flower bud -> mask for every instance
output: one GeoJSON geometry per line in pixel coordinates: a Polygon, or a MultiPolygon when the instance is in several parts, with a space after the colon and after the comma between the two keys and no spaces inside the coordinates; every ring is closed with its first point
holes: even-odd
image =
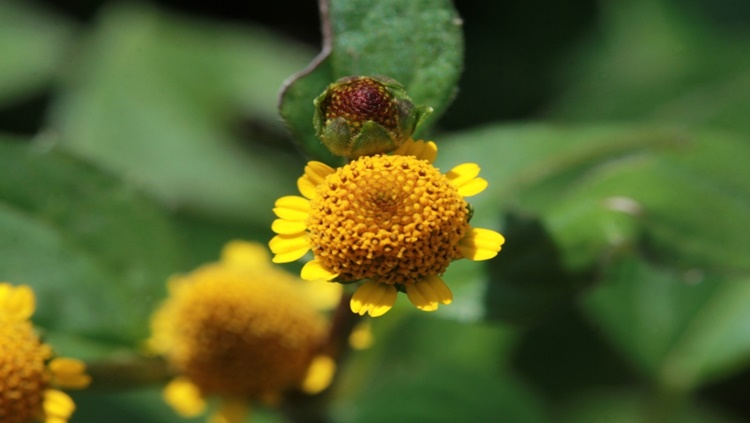
{"type": "Polygon", "coordinates": [[[352,159],[362,156],[391,152],[409,139],[418,126],[433,110],[429,107],[416,107],[398,82],[389,78],[379,77],[345,77],[328,86],[326,90],[314,100],[315,110],[313,122],[317,135],[325,146],[334,154],[352,159]]]}

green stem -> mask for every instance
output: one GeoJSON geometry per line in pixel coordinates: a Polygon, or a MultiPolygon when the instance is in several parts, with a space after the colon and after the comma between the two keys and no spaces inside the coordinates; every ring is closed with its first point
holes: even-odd
{"type": "MultiPolygon", "coordinates": [[[[295,423],[329,423],[328,410],[333,389],[339,380],[339,372],[337,371],[330,386],[320,394],[310,395],[300,391],[292,392],[287,396],[283,411],[289,421],[295,423]]],[[[351,294],[344,293],[341,298],[333,316],[331,329],[326,343],[322,352],[334,358],[339,369],[350,351],[348,342],[351,334],[361,317],[351,311],[349,304],[351,299],[351,294]]]]}

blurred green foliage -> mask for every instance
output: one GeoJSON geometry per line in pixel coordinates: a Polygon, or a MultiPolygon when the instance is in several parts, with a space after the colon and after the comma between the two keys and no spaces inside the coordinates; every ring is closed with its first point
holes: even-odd
{"type": "MultiPolygon", "coordinates": [[[[713,15],[700,13],[701,2],[600,0],[573,44],[553,58],[537,58],[539,84],[494,92],[511,73],[490,73],[503,53],[494,44],[516,52],[540,46],[532,26],[512,40],[497,40],[491,12],[520,13],[521,5],[501,2],[482,10],[486,15],[463,16],[468,33],[485,37],[480,44],[467,37],[466,80],[459,82],[464,60],[462,19],[448,1],[383,2],[331,0],[329,52],[285,90],[279,116],[277,97],[285,80],[311,63],[318,52],[271,29],[184,15],[147,3],[104,3],[92,20],[74,21],[46,5],[9,0],[0,3],[0,115],[13,116],[12,107],[43,95],[47,98],[42,123],[31,133],[18,135],[0,126],[0,279],[32,285],[40,299],[35,321],[58,352],[95,361],[136,354],[147,332],[149,313],[164,295],[166,277],[216,258],[222,243],[234,238],[268,241],[274,199],[294,192],[306,156],[322,154],[312,131],[312,99],[332,80],[351,73],[379,73],[400,79],[417,103],[435,107],[430,135],[441,148],[436,165],[446,170],[462,162],[478,162],[490,188],[473,199],[475,224],[503,231],[508,241],[500,255],[486,264],[456,262],[444,276],[456,295],[455,303],[429,315],[399,305],[387,316],[374,321],[375,347],[349,355],[332,396],[331,419],[338,422],[434,421],[585,422],[732,422],[750,419],[750,411],[734,398],[750,386],[750,206],[750,55],[749,17],[739,1],[715,2],[713,15]],[[520,122],[505,121],[514,94],[518,104],[537,104],[520,122]],[[460,126],[452,113],[486,123],[460,126]],[[440,132],[442,113],[451,132],[440,132]],[[458,89],[459,102],[447,108],[458,89]]],[[[159,398],[158,385],[122,392],[84,392],[74,395],[80,407],[72,423],[107,421],[182,422],[159,398]]],[[[282,421],[272,410],[257,410],[257,421],[282,421]]],[[[579,23],[581,14],[559,17],[579,23]]]]}

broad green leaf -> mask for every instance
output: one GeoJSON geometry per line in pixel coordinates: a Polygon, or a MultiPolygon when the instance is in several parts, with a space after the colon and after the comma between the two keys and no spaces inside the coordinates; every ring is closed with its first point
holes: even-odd
{"type": "Polygon", "coordinates": [[[426,128],[441,115],[455,95],[457,82],[463,65],[463,42],[460,18],[449,0],[416,0],[407,2],[392,0],[374,2],[363,0],[331,0],[321,2],[328,7],[323,21],[326,48],[308,70],[292,79],[282,94],[280,110],[289,127],[310,157],[331,162],[331,157],[319,154],[320,142],[315,136],[312,124],[313,110],[312,102],[330,83],[341,77],[353,75],[384,75],[400,81],[416,105],[432,107],[435,111],[428,119],[426,128]]]}
{"type": "Polygon", "coordinates": [[[468,325],[441,319],[415,312],[396,323],[378,320],[373,321],[376,343],[372,350],[360,353],[358,360],[354,360],[343,385],[339,387],[337,396],[340,407],[334,408],[336,421],[361,422],[421,421],[440,422],[471,421],[494,421],[500,415],[507,421],[530,422],[549,422],[537,397],[507,369],[505,363],[514,335],[506,329],[496,326],[468,325]],[[381,325],[390,326],[389,330],[384,333],[381,325]]]}
{"type": "Polygon", "coordinates": [[[5,0],[0,3],[0,59],[0,106],[26,95],[32,94],[51,82],[60,68],[69,50],[73,31],[72,24],[38,6],[18,0],[5,0]]]}
{"type": "Polygon", "coordinates": [[[678,123],[692,127],[707,127],[740,130],[745,133],[750,129],[749,121],[746,117],[750,112],[750,58],[746,53],[750,40],[747,35],[709,26],[706,20],[689,14],[680,2],[671,0],[653,1],[610,1],[602,3],[598,33],[587,39],[576,59],[568,61],[574,66],[566,66],[567,72],[561,85],[562,95],[554,101],[549,114],[554,118],[561,118],[567,121],[638,120],[660,123],[678,123]]]}
{"type": "Polygon", "coordinates": [[[620,390],[610,389],[586,393],[564,404],[558,421],[562,423],[642,423],[646,422],[673,423],[726,423],[739,422],[740,420],[714,410],[705,404],[697,403],[672,404],[669,399],[660,400],[650,397],[643,393],[631,390],[620,390]]]}
{"type": "MultiPolygon", "coordinates": [[[[742,157],[750,157],[750,144],[743,139],[711,132],[688,133],[681,130],[619,126],[567,127],[533,125],[518,127],[492,127],[449,137],[443,141],[437,163],[447,169],[464,161],[478,163],[490,185],[484,193],[469,199],[475,208],[474,225],[492,227],[497,220],[497,208],[514,208],[526,213],[539,215],[563,254],[563,261],[569,269],[584,269],[613,249],[623,248],[638,242],[654,251],[662,258],[680,265],[742,270],[749,269],[746,258],[750,253],[750,242],[744,224],[750,217],[750,168],[744,165],[742,157]]],[[[513,240],[508,238],[506,248],[512,248],[513,240]]]]}
{"type": "MultiPolygon", "coordinates": [[[[578,263],[585,260],[585,254],[634,244],[667,262],[675,264],[685,269],[694,268],[722,271],[750,271],[750,244],[745,224],[750,218],[750,195],[730,189],[709,176],[694,172],[691,168],[681,166],[657,156],[636,156],[603,165],[585,176],[578,184],[571,186],[565,199],[545,212],[552,230],[559,235],[562,249],[580,252],[580,257],[569,256],[570,262],[578,263]]],[[[744,169],[738,169],[737,175],[744,173],[744,169]]]]}
{"type": "Polygon", "coordinates": [[[0,234],[0,257],[3,279],[15,284],[30,284],[38,295],[38,308],[33,320],[47,329],[90,338],[132,344],[147,335],[147,320],[154,306],[165,290],[166,277],[177,270],[179,253],[171,227],[162,211],[149,199],[115,178],[66,154],[35,144],[0,141],[0,234]]]}
{"type": "Polygon", "coordinates": [[[747,304],[750,299],[750,278],[722,279],[697,270],[682,272],[650,265],[643,260],[627,257],[616,261],[604,274],[600,286],[585,300],[585,308],[598,323],[604,333],[648,375],[670,389],[685,391],[696,387],[701,383],[725,374],[750,361],[750,335],[747,330],[750,320],[747,304]]]}
{"type": "MultiPolygon", "coordinates": [[[[283,128],[277,118],[276,97],[284,77],[304,65],[310,54],[263,31],[173,17],[144,4],[112,6],[104,9],[84,51],[72,66],[58,101],[53,105],[52,126],[60,132],[63,147],[139,184],[170,206],[243,222],[270,222],[273,200],[285,192],[291,193],[303,164],[283,152],[290,146],[267,147],[263,137],[254,134],[249,142],[240,137],[243,122],[250,120],[270,133],[283,134],[283,128]]],[[[267,137],[267,142],[279,142],[278,137],[267,137]]]]}
{"type": "Polygon", "coordinates": [[[342,159],[335,156],[324,146],[316,135],[313,128],[313,120],[314,112],[313,99],[320,95],[334,79],[329,59],[321,57],[317,58],[323,60],[319,63],[314,63],[307,69],[295,77],[283,89],[281,96],[279,111],[293,137],[294,141],[306,155],[308,159],[321,161],[334,166],[344,163],[342,159]]]}

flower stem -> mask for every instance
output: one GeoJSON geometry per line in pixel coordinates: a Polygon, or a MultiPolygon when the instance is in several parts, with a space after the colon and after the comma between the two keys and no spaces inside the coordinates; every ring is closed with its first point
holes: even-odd
{"type": "MultiPolygon", "coordinates": [[[[332,393],[339,378],[337,371],[330,386],[321,393],[314,395],[310,395],[300,391],[291,392],[287,397],[282,411],[289,421],[296,423],[329,423],[328,409],[332,393]]],[[[349,351],[348,339],[354,328],[362,317],[352,312],[349,305],[352,294],[344,292],[334,313],[332,324],[328,339],[321,352],[330,356],[335,360],[339,368],[349,351]]]]}

